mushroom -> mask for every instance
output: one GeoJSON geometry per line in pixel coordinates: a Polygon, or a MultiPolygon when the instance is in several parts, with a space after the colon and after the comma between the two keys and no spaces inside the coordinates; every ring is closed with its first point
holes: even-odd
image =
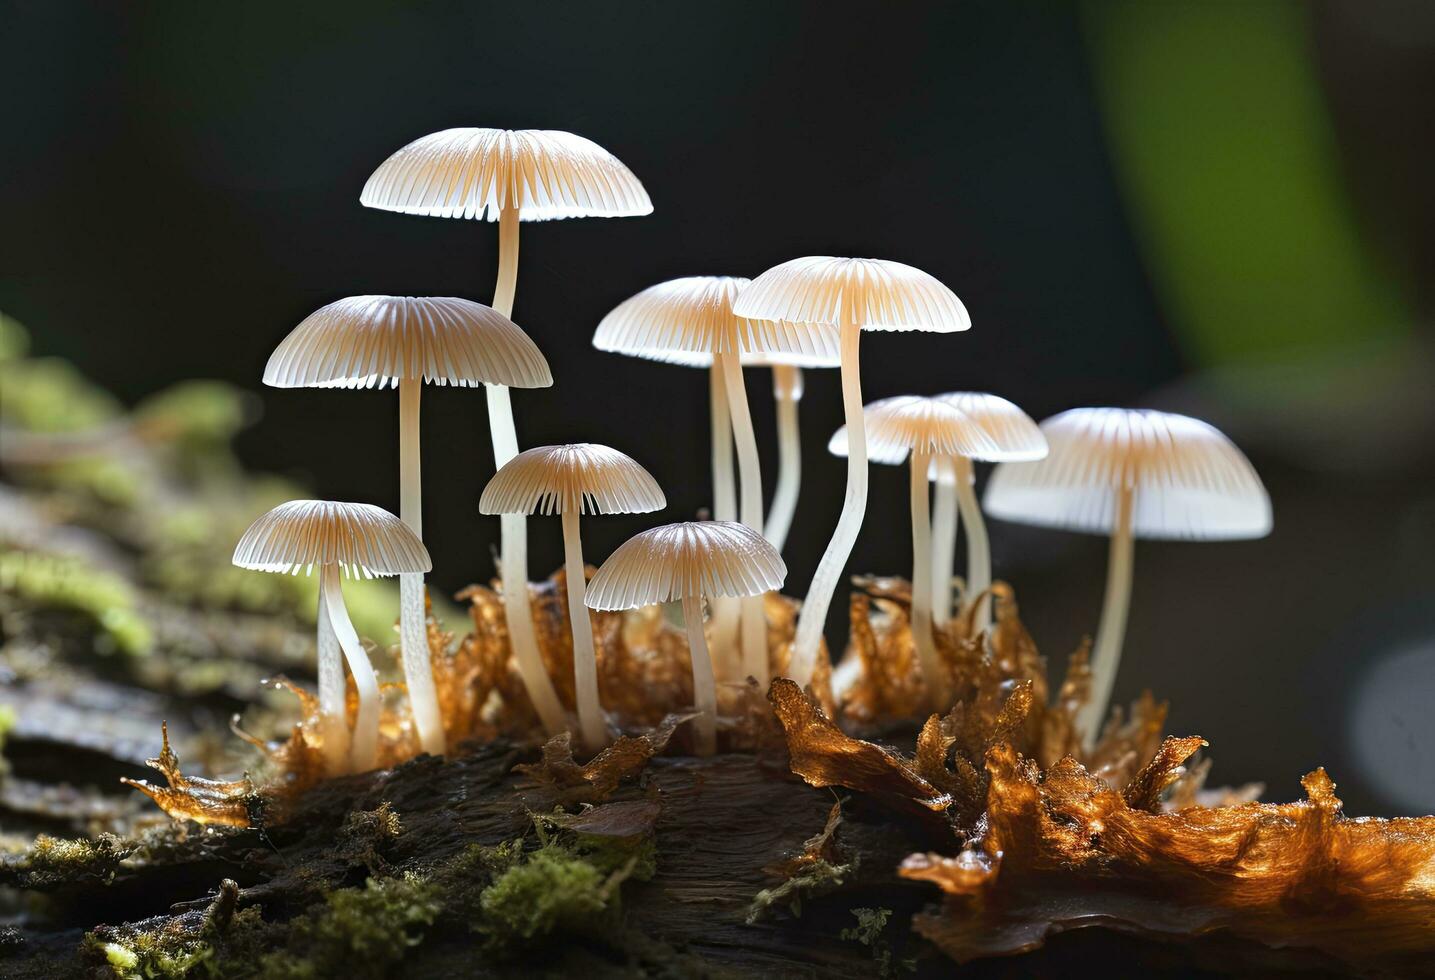
{"type": "MultiPolygon", "coordinates": [[[[518,264],[519,222],[593,216],[610,217],[651,214],[652,205],[641,183],[621,161],[590,140],[563,131],[454,128],[421,137],[393,153],[368,177],[359,199],[364,206],[404,213],[451,218],[485,219],[499,223],[499,255],[493,307],[505,316],[512,316],[518,264]]],[[[541,662],[530,609],[525,518],[519,514],[501,516],[501,571],[506,625],[521,671],[541,662]]],[[[490,384],[487,389],[490,428],[496,467],[501,467],[519,452],[508,387],[490,384]]],[[[538,707],[551,733],[562,729],[562,713],[554,715],[555,699],[538,707]]]]}
{"type": "Polygon", "coordinates": [[[310,575],[316,565],[321,572],[317,617],[317,668],[324,757],[329,774],[372,769],[376,765],[380,706],[380,694],[375,672],[353,628],[342,595],[340,573],[355,577],[420,574],[431,569],[431,560],[420,539],[407,524],[385,510],[369,504],[295,499],[280,505],[256,520],[240,538],[232,559],[235,566],[269,572],[310,575]],[[359,702],[351,746],[347,723],[344,658],[354,679],[359,702]]]}
{"type": "MultiPolygon", "coordinates": [[[[932,541],[929,512],[929,480],[934,458],[975,455],[994,452],[996,447],[984,430],[960,410],[938,399],[915,396],[899,396],[876,401],[864,407],[863,415],[871,461],[889,464],[910,463],[910,502],[913,556],[911,615],[912,636],[933,708],[940,711],[947,706],[947,691],[932,632],[932,541]]],[[[850,453],[848,430],[844,427],[836,431],[829,443],[829,450],[838,456],[850,453]]]]}
{"type": "Polygon", "coordinates": [[[650,473],[629,456],[605,446],[590,443],[539,447],[522,452],[499,469],[484,490],[479,504],[482,513],[561,514],[562,521],[567,593],[572,635],[576,708],[584,743],[594,751],[607,744],[607,729],[599,700],[596,659],[591,623],[585,603],[585,569],[579,532],[579,513],[615,514],[652,512],[667,506],[663,492],[650,473]]]}
{"type": "Polygon", "coordinates": [[[801,686],[809,682],[816,662],[830,603],[860,529],[866,508],[868,472],[859,365],[859,343],[861,330],[923,330],[943,333],[968,330],[971,321],[959,298],[934,278],[910,266],[888,260],[821,257],[807,257],[788,261],[763,273],[741,292],[732,309],[740,317],[834,326],[838,327],[845,420],[851,436],[846,491],[839,521],[819,563],[800,614],[788,672],[801,686]]]}
{"type": "MultiPolygon", "coordinates": [[[[1031,461],[1043,458],[1048,452],[1046,441],[1035,421],[1013,403],[993,394],[974,392],[950,392],[936,397],[960,410],[990,437],[998,452],[981,455],[960,455],[934,460],[937,486],[933,520],[934,548],[934,622],[943,626],[951,614],[952,567],[958,526],[957,513],[966,526],[967,560],[964,606],[979,602],[991,585],[991,556],[986,527],[975,491],[974,459],[988,462],[1031,461]]],[[[976,611],[972,625],[978,635],[991,624],[991,605],[989,601],[976,611]]]]}
{"type": "Polygon", "coordinates": [[[708,521],[667,524],[638,534],[614,551],[588,584],[587,606],[600,610],[622,610],[681,599],[693,673],[698,755],[712,755],[716,750],[716,687],[703,629],[702,599],[720,596],[756,596],[781,587],[787,571],[779,553],[760,534],[741,523],[708,521]]]}
{"type": "MultiPolygon", "coordinates": [[[[749,280],[731,277],[695,276],[667,281],[644,290],[620,304],[601,321],[593,339],[597,348],[692,364],[700,357],[712,359],[714,417],[721,415],[716,378],[720,375],[737,449],[741,484],[740,522],[761,534],[764,525],[759,457],[741,369],[741,358],[749,354],[812,363],[831,361],[837,354],[834,330],[778,321],[750,321],[734,316],[731,302],[749,280]]],[[[761,596],[745,598],[741,605],[741,674],[755,677],[765,689],[769,679],[767,631],[761,596]]],[[[713,427],[717,518],[730,517],[721,511],[723,473],[730,475],[728,440],[717,424],[713,427]]],[[[715,610],[719,656],[725,657],[729,649],[726,612],[718,605],[715,610]]]]}
{"type": "MultiPolygon", "coordinates": [[[[423,382],[464,386],[547,387],[553,383],[546,359],[526,334],[505,315],[473,301],[451,297],[356,296],[338,300],[309,315],[276,347],[265,368],[264,383],[278,387],[398,388],[400,421],[400,515],[417,536],[422,536],[420,445],[420,395],[423,382]]],[[[427,638],[422,574],[401,574],[400,634],[405,679],[416,730],[425,752],[444,754],[444,731],[435,690],[427,638]]],[[[552,732],[562,730],[566,716],[536,651],[515,647],[520,673],[538,712],[552,732]]]]}
{"type": "Polygon", "coordinates": [[[1203,421],[1172,413],[1114,408],[1076,408],[1040,423],[1051,452],[1040,462],[1000,464],[989,479],[984,501],[989,516],[1027,524],[1110,535],[1110,552],[1103,609],[1092,653],[1093,670],[1091,696],[1076,720],[1090,749],[1105,717],[1119,663],[1130,598],[1134,538],[1202,540],[1261,538],[1273,525],[1269,496],[1250,462],[1226,436],[1203,421]]]}

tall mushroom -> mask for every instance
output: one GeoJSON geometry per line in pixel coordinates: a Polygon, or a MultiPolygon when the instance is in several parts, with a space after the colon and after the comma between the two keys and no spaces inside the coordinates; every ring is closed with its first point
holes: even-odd
{"type": "Polygon", "coordinates": [[[602,514],[643,513],[661,509],[667,505],[662,490],[649,472],[628,456],[605,446],[590,443],[540,447],[521,452],[497,471],[484,490],[479,505],[484,514],[560,514],[562,519],[566,580],[574,660],[575,701],[583,739],[588,748],[595,751],[607,743],[607,729],[599,700],[596,658],[591,623],[585,603],[585,568],[579,531],[579,517],[582,512],[602,514]]]}
{"type": "Polygon", "coordinates": [[[863,521],[867,498],[868,470],[860,378],[859,347],[861,330],[920,330],[938,332],[966,331],[971,320],[957,296],[930,275],[896,261],[808,256],[786,262],[763,273],[740,294],[732,309],[739,317],[833,326],[838,327],[845,420],[851,437],[845,497],[839,521],[819,563],[799,617],[788,673],[803,686],[811,679],[832,598],[863,521]]]}
{"type": "MultiPolygon", "coordinates": [[[[740,521],[760,534],[763,530],[762,486],[757,447],[740,363],[743,355],[789,356],[815,364],[836,354],[833,333],[830,329],[780,321],[748,320],[733,315],[732,301],[749,280],[731,277],[697,276],[672,280],[647,288],[614,308],[600,323],[593,341],[599,348],[656,357],[658,352],[671,352],[671,359],[689,363],[698,355],[712,357],[713,371],[721,376],[737,448],[741,487],[740,521]]],[[[755,677],[765,689],[769,679],[766,623],[761,595],[743,599],[741,613],[742,675],[755,677]]],[[[725,630],[717,629],[721,654],[725,630]]],[[[715,443],[723,437],[714,426],[715,443]]]]}
{"type": "Polygon", "coordinates": [[[232,562],[239,567],[286,574],[311,573],[316,566],[320,569],[320,591],[317,616],[317,666],[323,750],[329,774],[372,769],[376,763],[380,704],[377,677],[351,623],[342,595],[341,574],[366,577],[422,573],[431,569],[431,560],[420,539],[406,524],[387,511],[368,504],[295,499],[280,505],[254,521],[236,545],[232,562]],[[353,677],[358,697],[358,709],[352,737],[347,729],[346,687],[340,649],[353,677]]]}
{"type": "MultiPolygon", "coordinates": [[[[951,613],[952,562],[958,526],[957,512],[966,527],[967,552],[965,606],[978,601],[991,585],[991,553],[985,524],[975,490],[974,461],[997,462],[1037,461],[1048,452],[1046,441],[1035,421],[1015,404],[994,394],[975,392],[950,392],[935,397],[959,409],[985,432],[997,449],[995,453],[953,456],[935,460],[937,491],[934,509],[934,621],[944,625],[951,613]]],[[[987,601],[974,613],[974,630],[978,635],[991,624],[991,604],[987,601]]]]}
{"type": "MultiPolygon", "coordinates": [[[[354,296],[331,303],[308,316],[276,347],[265,368],[264,383],[278,387],[397,388],[399,396],[400,428],[400,515],[417,536],[422,536],[420,441],[420,397],[422,384],[535,388],[553,384],[547,361],[526,334],[501,312],[468,300],[449,297],[354,296]]],[[[416,729],[424,750],[438,755],[445,751],[444,731],[435,691],[427,639],[422,574],[400,575],[401,603],[400,631],[404,673],[416,729]]],[[[536,650],[514,645],[518,668],[537,710],[551,732],[563,729],[564,713],[536,650]]]]}
{"type": "MultiPolygon", "coordinates": [[[[518,264],[519,222],[593,216],[612,217],[650,214],[653,207],[640,181],[618,159],[590,140],[563,131],[454,128],[423,136],[395,152],[369,176],[359,198],[364,206],[410,214],[495,221],[499,223],[499,255],[493,307],[505,316],[512,316],[518,264]]],[[[519,667],[541,663],[530,610],[525,519],[520,514],[501,517],[503,606],[511,644],[519,667]]],[[[490,428],[496,467],[501,467],[519,452],[508,387],[490,385],[487,389],[490,428]]],[[[562,716],[552,717],[556,699],[538,707],[551,732],[562,716]]]]}
{"type": "MultiPolygon", "coordinates": [[[[938,659],[932,631],[932,545],[929,508],[929,481],[933,459],[995,452],[995,446],[982,428],[960,410],[938,399],[915,396],[899,396],[870,403],[863,413],[870,457],[875,462],[891,464],[910,463],[910,504],[913,558],[911,616],[912,635],[932,708],[943,711],[948,706],[945,676],[938,659]]],[[[829,450],[841,456],[851,452],[847,427],[837,430],[829,443],[829,450]]]]}
{"type": "Polygon", "coordinates": [[[703,599],[718,596],[754,596],[782,587],[787,569],[777,551],[761,535],[741,523],[706,521],[670,524],[645,531],[628,540],[610,555],[588,585],[587,605],[595,610],[617,610],[681,600],[688,639],[693,675],[698,755],[712,755],[716,748],[716,687],[703,629],[703,599]]]}
{"type": "Polygon", "coordinates": [[[1221,432],[1203,421],[1172,413],[1114,408],[1078,408],[1059,414],[1040,423],[1051,452],[1040,462],[1000,464],[991,476],[984,499],[989,516],[1027,524],[1111,535],[1105,599],[1093,651],[1092,696],[1076,720],[1089,747],[1094,743],[1107,710],[1120,659],[1130,597],[1134,538],[1204,540],[1257,538],[1268,534],[1272,525],[1271,500],[1249,460],[1221,432]]]}

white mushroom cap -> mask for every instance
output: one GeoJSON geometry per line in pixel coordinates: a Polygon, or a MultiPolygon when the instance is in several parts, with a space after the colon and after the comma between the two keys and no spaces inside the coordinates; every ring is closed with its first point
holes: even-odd
{"type": "Polygon", "coordinates": [[[750,320],[733,315],[731,302],[750,281],[741,277],[695,276],[671,280],[647,288],[617,306],[604,317],[594,334],[593,343],[597,349],[689,366],[710,366],[715,353],[738,353],[744,365],[791,364],[797,366],[837,366],[840,362],[837,332],[821,326],[764,320],[750,320]]]}
{"type": "Polygon", "coordinates": [[[1113,530],[1119,488],[1133,488],[1133,532],[1137,537],[1159,539],[1232,539],[1262,537],[1272,529],[1270,497],[1247,458],[1221,432],[1203,421],[1172,413],[1114,408],[1079,408],[1062,413],[1040,423],[1051,453],[1039,462],[1001,464],[994,472],[985,492],[984,509],[992,516],[1016,522],[1103,534],[1113,530]]]}
{"type": "Polygon", "coordinates": [[[993,394],[977,392],[949,392],[934,397],[958,409],[975,422],[996,446],[998,453],[973,457],[987,462],[1026,461],[1044,458],[1048,452],[1047,441],[1037,423],[1019,407],[1010,401],[993,394]]]}
{"type": "MultiPolygon", "coordinates": [[[[876,463],[901,464],[913,450],[942,456],[959,455],[982,459],[1000,450],[981,426],[958,409],[939,399],[919,396],[897,396],[875,401],[864,406],[863,412],[869,458],[876,463]]],[[[833,455],[846,456],[848,452],[847,427],[842,425],[830,438],[828,448],[833,455]]]]}
{"type": "Polygon", "coordinates": [[[522,452],[501,467],[482,492],[479,509],[483,514],[639,513],[655,511],[667,506],[663,491],[648,471],[626,454],[602,445],[587,443],[539,447],[522,452]]]}
{"type": "Polygon", "coordinates": [[[756,531],[736,522],[705,521],[677,523],[654,528],[634,536],[613,552],[587,586],[586,602],[590,608],[602,610],[627,609],[690,597],[751,596],[781,588],[787,569],[777,550],[756,531]]]}
{"type": "Polygon", "coordinates": [[[455,128],[427,135],[404,146],[382,163],[369,177],[359,197],[363,206],[427,216],[497,220],[503,206],[517,204],[521,221],[597,216],[633,216],[651,214],[652,204],[640,181],[620,160],[590,140],[564,131],[455,128]]]}
{"type": "Polygon", "coordinates": [[[964,306],[953,292],[929,274],[903,263],[887,260],[814,256],[791,260],[766,271],[741,292],[733,308],[739,316],[755,319],[840,325],[845,315],[844,304],[850,304],[855,322],[864,330],[952,332],[968,330],[972,323],[964,306]]]}
{"type": "Polygon", "coordinates": [[[296,500],[283,503],[257,519],[246,531],[236,546],[232,561],[239,567],[269,572],[310,574],[314,566],[337,564],[348,575],[368,577],[427,572],[433,564],[422,542],[405,523],[389,512],[370,504],[307,500],[296,500]]]}
{"type": "Polygon", "coordinates": [[[277,387],[318,387],[381,388],[405,378],[420,378],[429,383],[471,386],[490,384],[521,388],[549,387],[553,380],[546,360],[532,340],[510,319],[490,307],[464,299],[444,297],[353,296],[331,303],[309,315],[276,347],[265,368],[264,383],[277,387]]]}

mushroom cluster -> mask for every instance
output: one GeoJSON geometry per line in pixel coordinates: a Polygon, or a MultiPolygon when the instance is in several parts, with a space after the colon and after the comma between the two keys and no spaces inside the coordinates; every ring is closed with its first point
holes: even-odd
{"type": "Polygon", "coordinates": [[[695,747],[703,755],[717,750],[720,682],[766,690],[776,667],[804,686],[823,668],[825,621],[867,511],[868,463],[909,464],[912,555],[910,629],[927,701],[937,710],[947,707],[941,649],[958,614],[968,639],[981,643],[990,625],[991,556],[973,464],[996,462],[985,496],[986,512],[1003,519],[1111,534],[1107,597],[1094,654],[1095,695],[1083,732],[1094,739],[1114,682],[1129,599],[1133,537],[1229,538],[1262,535],[1270,528],[1270,502],[1249,463],[1229,441],[1207,424],[1179,416],[1117,409],[1077,409],[1037,424],[1013,403],[990,393],[905,394],[863,405],[859,355],[862,331],[961,332],[972,326],[967,310],[951,289],[920,269],[890,260],[817,256],[793,259],[755,277],[689,276],[645,288],[603,316],[592,338],[597,349],[708,370],[712,443],[712,519],[659,526],[627,540],[588,581],[579,531],[580,514],[642,514],[666,508],[664,492],[643,465],[616,449],[584,442],[520,450],[509,390],[554,384],[538,346],[513,321],[520,221],[646,214],[653,208],[641,183],[616,157],[586,139],[564,132],[453,128],[415,140],[381,163],[362,190],[362,205],[402,213],[498,222],[498,267],[492,305],[451,297],[354,296],[331,303],[305,318],[273,351],[263,381],[277,387],[394,388],[399,399],[399,517],[368,504],[293,500],[258,519],[235,548],[235,564],[264,571],[320,571],[317,656],[322,755],[331,774],[377,765],[381,687],[344,610],[340,573],[400,576],[398,628],[410,743],[436,756],[449,750],[426,617],[419,408],[423,383],[485,388],[495,467],[478,508],[500,518],[503,643],[538,722],[551,735],[574,730],[592,753],[609,745],[613,730],[599,684],[603,655],[588,612],[680,604],[691,664],[695,747]],[[789,647],[771,637],[767,599],[786,579],[783,551],[800,501],[801,447],[798,419],[804,368],[839,367],[845,422],[828,446],[848,461],[842,513],[816,569],[789,647]],[[563,528],[567,629],[572,638],[573,724],[537,640],[527,566],[526,518],[556,514],[563,528]],[[748,404],[744,367],[770,367],[776,408],[779,472],[766,511],[757,437],[748,404]],[[953,568],[959,527],[967,540],[964,586],[955,605],[953,568]]]}

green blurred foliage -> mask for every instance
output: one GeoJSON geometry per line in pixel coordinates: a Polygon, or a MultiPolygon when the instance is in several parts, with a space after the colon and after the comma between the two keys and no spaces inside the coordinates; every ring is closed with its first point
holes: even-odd
{"type": "Polygon", "coordinates": [[[1289,353],[1392,337],[1407,331],[1409,322],[1398,285],[1363,244],[1357,220],[1343,187],[1337,149],[1314,67],[1305,5],[1291,0],[1252,0],[1240,3],[1145,2],[1093,0],[1082,7],[1098,92],[1116,170],[1153,280],[1186,350],[1203,366],[1278,359],[1289,353]]]}

